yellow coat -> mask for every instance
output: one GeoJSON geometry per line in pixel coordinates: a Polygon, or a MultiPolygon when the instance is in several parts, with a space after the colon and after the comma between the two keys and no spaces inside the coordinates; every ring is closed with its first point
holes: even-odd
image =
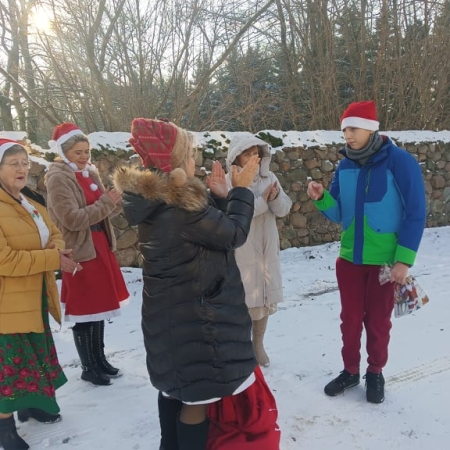
{"type": "Polygon", "coordinates": [[[35,332],[40,333],[45,332],[42,317],[42,292],[44,275],[47,288],[49,312],[57,322],[61,324],[61,313],[57,286],[55,279],[54,271],[60,268],[60,259],[58,249],[64,249],[64,244],[61,233],[51,221],[45,207],[29,199],[44,219],[50,231],[49,241],[46,249],[42,249],[40,237],[37,227],[32,217],[21,205],[2,189],[0,189],[0,334],[23,333],[35,332]],[[53,244],[55,248],[48,248],[53,244]]]}

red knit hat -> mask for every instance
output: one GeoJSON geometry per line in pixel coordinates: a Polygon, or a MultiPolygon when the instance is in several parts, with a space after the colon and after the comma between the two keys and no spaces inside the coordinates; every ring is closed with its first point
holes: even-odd
{"type": "Polygon", "coordinates": [[[61,145],[65,143],[68,139],[76,135],[85,135],[78,126],[72,123],[66,122],[56,126],[53,132],[52,139],[49,143],[50,149],[56,152],[60,156],[63,161],[69,164],[70,162],[65,155],[62,149],[61,145]]]}
{"type": "Polygon", "coordinates": [[[343,130],[347,127],[359,128],[372,131],[377,131],[379,128],[379,123],[377,118],[376,107],[374,101],[364,101],[360,102],[354,102],[350,104],[344,112],[341,118],[341,130],[343,130]]]}
{"type": "Polygon", "coordinates": [[[185,160],[188,152],[192,146],[192,138],[188,132],[167,121],[153,119],[137,118],[132,121],[131,130],[132,137],[129,140],[135,151],[142,159],[145,167],[154,167],[159,169],[164,172],[168,173],[173,169],[180,167],[181,163],[185,160]]]}
{"type": "Polygon", "coordinates": [[[19,145],[25,148],[24,145],[19,142],[13,140],[0,138],[0,162],[1,162],[6,151],[10,148],[15,145],[19,145]]]}

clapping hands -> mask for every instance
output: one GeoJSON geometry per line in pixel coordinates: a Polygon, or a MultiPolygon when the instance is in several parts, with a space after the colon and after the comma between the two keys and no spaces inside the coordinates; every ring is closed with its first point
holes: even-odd
{"type": "Polygon", "coordinates": [[[208,187],[211,191],[213,193],[219,197],[227,197],[228,193],[228,188],[225,176],[225,173],[220,162],[216,160],[213,164],[211,173],[206,179],[206,183],[208,187]]]}
{"type": "Polygon", "coordinates": [[[279,187],[277,182],[275,181],[275,182],[270,184],[264,191],[262,195],[264,199],[268,202],[273,200],[278,196],[279,192],[279,187]]]}
{"type": "Polygon", "coordinates": [[[248,161],[244,167],[239,171],[237,166],[233,165],[232,167],[231,178],[233,187],[243,187],[248,188],[253,181],[255,176],[259,169],[259,165],[260,159],[258,155],[253,155],[248,161]]]}

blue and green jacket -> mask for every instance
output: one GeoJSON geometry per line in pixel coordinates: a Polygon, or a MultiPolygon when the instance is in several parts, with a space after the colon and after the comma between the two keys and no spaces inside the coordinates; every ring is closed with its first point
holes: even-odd
{"type": "Polygon", "coordinates": [[[342,225],[340,257],[356,264],[381,265],[394,263],[398,261],[410,265],[414,263],[425,225],[426,219],[426,201],[424,183],[420,167],[415,158],[405,150],[394,145],[390,139],[383,135],[384,143],[379,152],[372,156],[364,166],[347,158],[344,148],[341,152],[345,157],[338,165],[329,191],[325,191],[322,199],[315,202],[316,207],[329,219],[342,225]]]}

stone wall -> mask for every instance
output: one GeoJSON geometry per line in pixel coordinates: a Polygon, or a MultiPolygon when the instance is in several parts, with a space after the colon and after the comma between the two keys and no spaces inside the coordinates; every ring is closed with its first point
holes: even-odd
{"type": "MultiPolygon", "coordinates": [[[[321,181],[328,188],[340,157],[337,146],[287,147],[274,151],[270,168],[277,176],[281,184],[294,203],[288,217],[277,219],[280,236],[281,249],[321,244],[327,242],[339,240],[340,234],[339,226],[328,221],[318,212],[306,194],[306,190],[309,180],[321,181]]],[[[449,225],[450,205],[450,143],[403,144],[396,142],[417,158],[422,168],[426,189],[428,206],[427,227],[445,226],[449,225]]],[[[123,216],[120,215],[113,219],[118,245],[116,253],[120,264],[124,266],[139,265],[136,227],[130,227],[123,216]]],[[[108,151],[93,150],[92,159],[98,168],[105,184],[111,184],[109,175],[118,164],[137,164],[137,158],[130,158],[134,153],[128,150],[108,151]]],[[[214,150],[209,148],[199,149],[196,158],[196,175],[202,180],[211,168],[214,160],[219,160],[224,165],[227,150],[222,147],[214,150]]],[[[37,158],[33,158],[33,163],[30,173],[29,185],[45,194],[44,178],[45,165],[37,158]]]]}

